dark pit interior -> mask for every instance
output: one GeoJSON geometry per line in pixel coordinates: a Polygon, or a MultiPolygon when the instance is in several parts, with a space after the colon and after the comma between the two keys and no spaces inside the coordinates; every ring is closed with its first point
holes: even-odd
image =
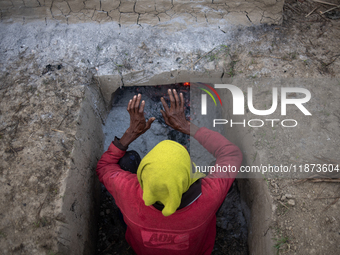
{"type": "MultiPolygon", "coordinates": [[[[143,99],[146,103],[144,111],[147,119],[151,117],[157,117],[149,130],[129,146],[129,150],[136,150],[143,157],[159,142],[163,140],[168,139],[176,141],[187,147],[190,152],[190,137],[172,129],[166,125],[159,110],[163,108],[159,98],[163,97],[169,102],[167,91],[170,88],[182,92],[185,98],[186,114],[187,119],[191,119],[190,112],[190,92],[190,87],[181,84],[176,84],[157,86],[142,86],[124,87],[118,90],[113,94],[112,101],[112,108],[103,127],[103,131],[105,136],[104,151],[106,151],[114,136],[121,137],[129,125],[129,116],[126,110],[128,101],[136,94],[141,93],[143,99]]],[[[248,227],[245,215],[249,214],[242,205],[240,193],[236,179],[230,190],[217,215],[217,229],[215,246],[212,254],[248,254],[248,227]]],[[[100,211],[98,223],[98,231],[97,254],[134,254],[132,249],[125,240],[125,229],[119,215],[119,210],[115,203],[113,198],[103,185],[101,185],[101,198],[100,211]]]]}

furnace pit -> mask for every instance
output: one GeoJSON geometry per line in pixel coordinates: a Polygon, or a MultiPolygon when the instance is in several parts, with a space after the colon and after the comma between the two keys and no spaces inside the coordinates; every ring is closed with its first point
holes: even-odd
{"type": "MultiPolygon", "coordinates": [[[[105,151],[113,140],[115,136],[121,137],[129,126],[130,119],[126,109],[129,100],[138,93],[142,93],[142,100],[146,101],[144,112],[147,119],[151,117],[157,117],[149,130],[130,145],[128,150],[136,150],[142,158],[159,142],[168,139],[176,141],[185,146],[190,150],[190,142],[192,138],[172,129],[166,125],[160,111],[163,107],[159,99],[163,97],[169,102],[167,94],[167,90],[171,88],[183,93],[185,101],[186,110],[185,111],[187,119],[192,119],[196,113],[190,110],[193,101],[198,101],[198,95],[190,93],[190,86],[183,86],[183,83],[157,86],[141,86],[125,87],[117,90],[113,95],[112,102],[112,108],[107,117],[103,130],[105,138],[103,151],[105,151]],[[191,94],[194,98],[190,98],[191,94]]],[[[248,227],[245,215],[249,213],[243,211],[248,209],[241,204],[240,192],[237,186],[237,179],[230,190],[217,215],[217,227],[216,240],[213,254],[248,254],[248,247],[247,243],[248,235],[248,227]]],[[[103,254],[103,252],[109,254],[135,254],[125,240],[125,230],[119,216],[119,210],[114,201],[112,196],[102,184],[101,186],[101,198],[100,211],[98,223],[98,233],[97,254],[103,254]]],[[[194,162],[199,159],[192,158],[194,162]]]]}

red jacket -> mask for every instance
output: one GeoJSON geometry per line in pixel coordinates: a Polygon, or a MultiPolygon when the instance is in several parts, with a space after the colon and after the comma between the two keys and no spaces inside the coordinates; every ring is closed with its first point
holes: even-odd
{"type": "MultiPolygon", "coordinates": [[[[127,224],[126,239],[137,254],[150,254],[155,255],[162,254],[191,254],[195,255],[200,254],[211,254],[214,246],[216,231],[216,212],[224,200],[230,187],[233,182],[237,172],[228,174],[229,178],[204,178],[202,181],[202,195],[191,204],[177,211],[173,214],[167,217],[163,216],[161,212],[152,206],[145,206],[142,196],[142,190],[135,174],[122,170],[118,164],[119,159],[123,157],[126,152],[118,149],[112,142],[108,149],[99,160],[96,171],[99,179],[113,196],[117,205],[124,216],[124,220],[127,224]]],[[[235,166],[238,172],[242,159],[242,154],[238,147],[234,145],[219,133],[210,130],[206,128],[200,128],[194,136],[207,150],[215,156],[216,162],[219,166],[235,166]]],[[[209,177],[218,177],[219,173],[214,173],[209,177]]],[[[223,177],[226,177],[226,173],[223,173],[223,177]]]]}

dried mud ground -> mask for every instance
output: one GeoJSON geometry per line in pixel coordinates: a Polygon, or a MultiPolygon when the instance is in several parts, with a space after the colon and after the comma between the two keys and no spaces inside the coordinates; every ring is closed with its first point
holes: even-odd
{"type": "MultiPolygon", "coordinates": [[[[59,217],[54,213],[62,200],[59,188],[71,159],[79,112],[86,88],[94,83],[92,77],[96,75],[95,68],[86,65],[78,66],[70,56],[48,63],[39,61],[35,51],[28,52],[22,51],[17,56],[0,62],[0,194],[0,249],[3,254],[54,254],[57,241],[54,229],[59,217]]],[[[318,11],[326,11],[328,6],[307,1],[285,1],[283,26],[265,26],[240,29],[234,34],[235,38],[245,32],[254,35],[254,40],[241,45],[237,41],[219,50],[200,52],[189,57],[183,53],[182,69],[190,69],[195,62],[195,70],[204,72],[208,68],[222,70],[225,77],[289,77],[330,78],[339,79],[340,61],[339,43],[340,39],[340,23],[336,11],[330,15],[320,15],[318,11]],[[319,8],[306,18],[306,15],[317,7],[319,8]]],[[[297,182],[290,179],[265,180],[274,200],[273,209],[274,219],[267,231],[274,234],[274,245],[273,252],[281,254],[340,254],[339,184],[335,180],[316,179],[297,182]]],[[[325,120],[339,126],[340,118],[337,112],[330,112],[325,120]]],[[[320,158],[316,161],[338,164],[339,158],[320,158]]],[[[220,246],[224,246],[224,240],[218,238],[220,246]]],[[[123,254],[123,250],[132,250],[126,246],[118,253],[123,254]]],[[[217,247],[220,251],[223,255],[223,247],[217,247]]],[[[141,57],[141,61],[150,61],[141,57]]]]}

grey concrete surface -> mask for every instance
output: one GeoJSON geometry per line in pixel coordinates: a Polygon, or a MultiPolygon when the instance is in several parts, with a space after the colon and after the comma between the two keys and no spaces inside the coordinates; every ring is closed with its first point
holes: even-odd
{"type": "Polygon", "coordinates": [[[60,190],[62,201],[60,201],[60,211],[56,215],[57,221],[55,227],[58,241],[57,246],[58,252],[62,254],[79,254],[90,255],[94,254],[96,250],[97,230],[97,216],[99,211],[100,201],[100,184],[95,171],[98,159],[101,157],[104,138],[103,132],[101,126],[101,111],[105,113],[104,104],[97,88],[87,87],[85,91],[84,98],[77,122],[77,131],[73,145],[72,156],[72,160],[69,168],[65,175],[61,185],[60,190]]]}

